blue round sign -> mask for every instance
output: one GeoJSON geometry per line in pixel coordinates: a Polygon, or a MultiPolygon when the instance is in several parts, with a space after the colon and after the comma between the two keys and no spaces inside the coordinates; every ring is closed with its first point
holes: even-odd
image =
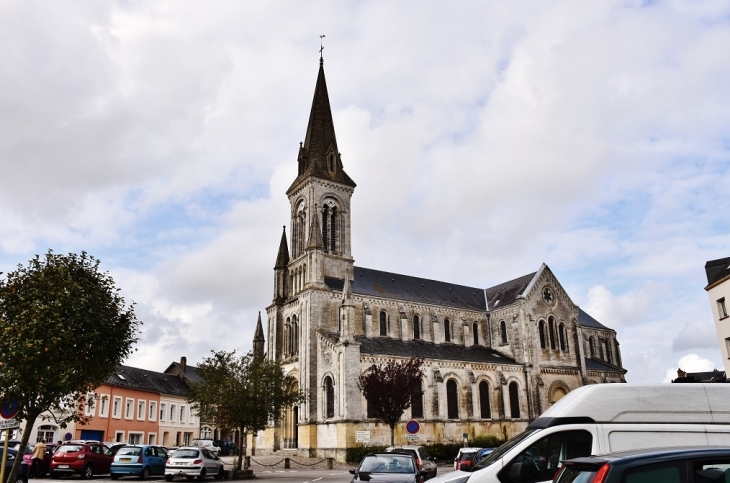
{"type": "Polygon", "coordinates": [[[18,413],[19,409],[19,402],[17,399],[9,400],[3,400],[0,406],[0,416],[6,419],[11,419],[18,413]]]}
{"type": "Polygon", "coordinates": [[[420,424],[418,421],[414,420],[409,420],[406,425],[406,429],[409,434],[416,434],[419,432],[420,428],[420,424]]]}

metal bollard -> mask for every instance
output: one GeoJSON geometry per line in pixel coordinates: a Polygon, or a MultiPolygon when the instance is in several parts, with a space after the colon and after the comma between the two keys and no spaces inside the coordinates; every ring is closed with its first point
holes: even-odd
{"type": "Polygon", "coordinates": [[[326,468],[329,469],[333,469],[333,464],[334,458],[330,457],[328,458],[327,459],[326,468]]]}
{"type": "Polygon", "coordinates": [[[244,461],[243,465],[244,469],[246,469],[250,468],[251,463],[250,462],[250,456],[246,455],[248,456],[244,456],[244,461]]]}
{"type": "Polygon", "coordinates": [[[284,468],[286,469],[290,469],[290,460],[288,457],[284,459],[284,468]]]}

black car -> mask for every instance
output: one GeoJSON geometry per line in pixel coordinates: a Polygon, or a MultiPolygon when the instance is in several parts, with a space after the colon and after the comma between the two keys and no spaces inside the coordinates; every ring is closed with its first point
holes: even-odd
{"type": "MultiPolygon", "coordinates": [[[[552,483],[577,483],[582,482],[603,483],[723,483],[730,480],[730,447],[694,447],[690,448],[669,448],[647,449],[613,453],[608,455],[577,458],[565,461],[552,483]]],[[[525,475],[510,474],[511,481],[529,481],[529,468],[525,468],[525,475]]]]}
{"type": "Polygon", "coordinates": [[[220,448],[219,456],[237,455],[239,452],[238,446],[231,440],[214,440],[215,445],[220,448]]]}
{"type": "Polygon", "coordinates": [[[352,483],[368,482],[381,483],[419,483],[423,481],[424,473],[418,469],[415,459],[410,455],[398,453],[373,453],[364,457],[357,469],[351,469],[350,473],[354,475],[352,483]]]}
{"type": "MultiPolygon", "coordinates": [[[[17,450],[9,448],[5,465],[5,472],[4,474],[5,482],[7,482],[14,463],[18,455],[17,450]]],[[[15,483],[28,483],[29,468],[26,462],[22,461],[18,475],[15,483]]],[[[0,452],[2,452],[1,448],[0,452]]]]}

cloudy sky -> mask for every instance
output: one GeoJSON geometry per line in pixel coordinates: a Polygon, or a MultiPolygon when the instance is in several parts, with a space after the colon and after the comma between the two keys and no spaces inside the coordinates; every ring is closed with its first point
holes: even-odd
{"type": "Polygon", "coordinates": [[[706,291],[705,261],[730,256],[730,4],[726,1],[553,1],[549,2],[399,1],[15,1],[0,2],[0,271],[6,272],[38,253],[86,251],[100,259],[144,323],[138,349],[127,364],[159,371],[182,356],[195,363],[214,349],[249,351],[257,316],[272,301],[273,271],[282,225],[288,225],[288,202],[284,192],[295,177],[298,142],[303,141],[318,68],[320,34],[324,34],[325,71],[344,168],[358,184],[352,201],[353,255],[361,266],[484,288],[535,271],[544,262],[552,269],[577,304],[618,333],[629,382],[661,382],[681,368],[692,371],[723,368],[706,291]]]}

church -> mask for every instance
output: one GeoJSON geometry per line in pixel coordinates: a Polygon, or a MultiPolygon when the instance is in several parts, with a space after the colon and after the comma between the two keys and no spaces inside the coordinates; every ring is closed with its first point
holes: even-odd
{"type": "Polygon", "coordinates": [[[275,263],[273,301],[266,309],[267,327],[265,333],[259,316],[253,347],[296,379],[297,389],[307,396],[306,401],[287,410],[271,427],[249,438],[249,449],[256,454],[279,452],[315,457],[332,457],[344,461],[346,448],[362,444],[390,444],[390,428],[368,416],[367,402],[357,387],[357,377],[371,365],[418,356],[424,358],[422,383],[396,429],[396,444],[424,444],[438,442],[461,442],[464,434],[470,438],[486,434],[510,437],[525,429],[529,422],[571,390],[586,384],[626,382],[616,332],[598,322],[574,303],[546,263],[535,271],[490,287],[474,287],[354,266],[351,241],[351,199],[357,185],[344,170],[337,144],[322,59],[320,65],[305,138],[298,151],[298,174],[286,192],[291,206],[289,237],[285,226],[275,263]],[[412,419],[421,423],[417,434],[406,433],[405,423],[412,419]]]}

